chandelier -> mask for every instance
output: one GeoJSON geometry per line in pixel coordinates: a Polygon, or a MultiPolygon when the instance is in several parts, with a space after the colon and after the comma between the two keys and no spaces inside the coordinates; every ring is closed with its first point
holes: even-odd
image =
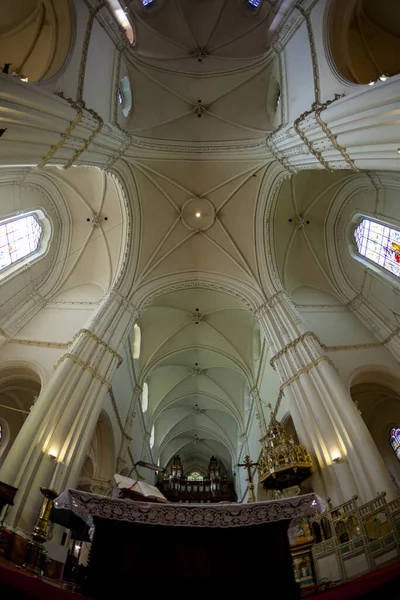
{"type": "Polygon", "coordinates": [[[293,437],[288,435],[281,423],[277,421],[272,411],[270,404],[271,418],[266,435],[262,440],[263,448],[258,463],[258,467],[259,481],[265,489],[282,489],[299,484],[311,475],[313,466],[311,458],[308,451],[294,441],[293,437]]]}

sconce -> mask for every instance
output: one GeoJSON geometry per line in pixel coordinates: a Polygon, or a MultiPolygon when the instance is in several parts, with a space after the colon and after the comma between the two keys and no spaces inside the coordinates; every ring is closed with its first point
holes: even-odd
{"type": "Polygon", "coordinates": [[[57,454],[56,450],[52,449],[49,452],[49,456],[50,460],[55,461],[57,460],[57,454]]]}

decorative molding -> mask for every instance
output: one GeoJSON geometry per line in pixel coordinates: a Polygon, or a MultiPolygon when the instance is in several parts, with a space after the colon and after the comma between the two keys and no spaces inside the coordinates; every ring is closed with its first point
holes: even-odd
{"type": "Polygon", "coordinates": [[[311,110],[306,111],[299,116],[294,122],[294,128],[296,132],[301,139],[307,147],[310,153],[315,156],[324,168],[331,172],[333,171],[327,160],[323,157],[321,152],[314,148],[314,146],[308,139],[304,132],[300,128],[300,124],[310,115],[315,111],[317,105],[315,102],[312,106],[311,110]]]}
{"type": "Polygon", "coordinates": [[[20,338],[14,338],[4,335],[7,339],[6,344],[15,344],[31,346],[51,348],[62,349],[66,349],[70,346],[72,342],[56,342],[36,340],[31,340],[20,338]]]}
{"type": "Polygon", "coordinates": [[[140,305],[140,309],[142,310],[148,307],[153,300],[162,295],[183,289],[200,288],[205,288],[224,293],[239,299],[252,311],[252,308],[250,304],[243,295],[240,294],[225,286],[200,280],[195,280],[193,281],[184,281],[157,289],[145,297],[144,301],[140,305]]]}
{"type": "Polygon", "coordinates": [[[111,388],[111,382],[98,373],[92,366],[86,363],[77,357],[73,354],[69,353],[65,353],[64,355],[60,357],[56,364],[54,366],[55,370],[64,360],[69,359],[73,362],[81,367],[84,371],[88,371],[92,376],[94,378],[98,379],[102,383],[108,388],[111,388]]]}
{"type": "MultiPolygon", "coordinates": [[[[109,170],[120,157],[125,155],[127,151],[132,144],[132,136],[123,130],[118,123],[115,123],[114,126],[121,134],[123,136],[123,140],[119,149],[115,153],[111,155],[109,159],[102,169],[109,170]]],[[[110,125],[107,126],[108,132],[110,129],[110,125]]]]}
{"type": "Polygon", "coordinates": [[[270,364],[273,369],[274,367],[274,363],[279,359],[289,350],[293,348],[298,344],[302,342],[305,338],[310,337],[314,339],[321,347],[322,345],[319,339],[316,334],[311,331],[307,331],[286,345],[270,359],[270,364]]]}
{"type": "Polygon", "coordinates": [[[350,157],[345,148],[339,144],[337,140],[337,136],[333,134],[321,117],[321,113],[327,106],[339,98],[335,98],[335,100],[331,100],[319,105],[315,111],[315,116],[316,120],[321,127],[325,134],[331,142],[335,149],[339,151],[346,162],[354,172],[360,172],[361,170],[356,166],[354,162],[350,157]]]}
{"type": "Polygon", "coordinates": [[[394,338],[400,334],[400,327],[398,327],[390,333],[384,340],[378,342],[374,342],[359,344],[330,346],[321,344],[322,348],[326,351],[338,351],[351,350],[368,349],[380,347],[385,346],[394,338]]]}
{"type": "Polygon", "coordinates": [[[280,391],[283,392],[284,388],[290,385],[299,379],[301,375],[307,373],[315,367],[322,362],[326,362],[332,366],[336,370],[335,366],[331,359],[324,355],[321,355],[305,366],[300,369],[291,377],[281,384],[280,391]]]}
{"type": "Polygon", "coordinates": [[[211,504],[199,505],[187,503],[156,503],[134,502],[124,499],[113,499],[94,495],[86,492],[69,489],[55,499],[54,504],[56,509],[68,509],[85,521],[89,526],[93,526],[93,517],[104,517],[122,522],[145,523],[156,525],[181,526],[216,528],[228,528],[252,526],[283,520],[300,519],[308,515],[323,512],[325,505],[324,501],[314,493],[272,501],[240,504],[211,504]]]}
{"type": "Polygon", "coordinates": [[[44,168],[48,162],[60,148],[64,146],[71,133],[80,122],[82,118],[83,112],[82,107],[74,106],[77,112],[76,117],[70,122],[68,127],[64,132],[60,134],[60,138],[56,145],[50,145],[50,149],[37,166],[40,169],[44,168]]]}
{"type": "Polygon", "coordinates": [[[282,167],[288,171],[292,174],[296,173],[296,171],[290,164],[287,160],[283,153],[278,150],[274,145],[272,141],[272,137],[278,132],[280,128],[279,127],[276,131],[271,134],[266,138],[265,142],[268,148],[276,160],[278,160],[282,167]]]}
{"type": "Polygon", "coordinates": [[[265,143],[264,139],[253,142],[250,142],[246,144],[242,143],[226,145],[220,145],[216,144],[211,146],[207,145],[195,146],[197,145],[184,146],[177,144],[165,144],[150,142],[142,138],[132,135],[132,146],[142,149],[161,151],[174,151],[180,153],[216,153],[249,150],[265,150],[265,143]]]}
{"type": "Polygon", "coordinates": [[[118,367],[123,361],[122,356],[115,350],[90,330],[83,328],[78,331],[74,336],[73,341],[74,341],[81,335],[85,335],[96,341],[96,343],[104,347],[117,361],[118,367]]]}

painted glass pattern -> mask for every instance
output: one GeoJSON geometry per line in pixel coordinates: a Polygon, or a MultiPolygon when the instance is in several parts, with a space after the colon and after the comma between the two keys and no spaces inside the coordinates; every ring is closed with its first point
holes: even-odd
{"type": "Polygon", "coordinates": [[[400,278],[400,231],[389,227],[381,223],[364,218],[355,230],[354,235],[358,251],[363,256],[389,271],[400,278]]]}
{"type": "Polygon", "coordinates": [[[147,6],[151,4],[152,4],[153,0],[142,0],[142,4],[143,6],[147,6]]]}
{"type": "Polygon", "coordinates": [[[398,428],[393,428],[390,433],[390,443],[398,459],[400,460],[400,429],[398,428]]]}
{"type": "Polygon", "coordinates": [[[40,224],[33,215],[29,215],[6,222],[0,223],[0,270],[4,269],[21,259],[31,254],[36,251],[39,245],[42,231],[40,224]]]}
{"type": "Polygon", "coordinates": [[[258,7],[260,5],[261,1],[262,0],[247,0],[248,4],[253,7],[258,7]]]}

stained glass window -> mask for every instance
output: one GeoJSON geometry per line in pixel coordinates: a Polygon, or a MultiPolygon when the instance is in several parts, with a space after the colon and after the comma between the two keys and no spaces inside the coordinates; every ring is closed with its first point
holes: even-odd
{"type": "Polygon", "coordinates": [[[154,1],[152,0],[142,0],[142,2],[143,6],[147,6],[151,4],[154,1]]]}
{"type": "Polygon", "coordinates": [[[200,473],[196,472],[193,472],[186,478],[190,481],[203,481],[203,477],[200,473]]]}
{"type": "Polygon", "coordinates": [[[393,428],[390,432],[390,443],[398,459],[400,460],[400,429],[398,428],[393,428]]]}
{"type": "Polygon", "coordinates": [[[389,227],[381,223],[367,219],[363,219],[354,232],[354,236],[359,253],[392,273],[400,278],[400,231],[389,227]]]}
{"type": "Polygon", "coordinates": [[[256,8],[260,5],[261,1],[262,0],[247,0],[248,4],[251,6],[256,8]]]}
{"type": "Polygon", "coordinates": [[[38,249],[42,232],[42,228],[40,224],[33,215],[28,215],[19,218],[0,223],[0,270],[5,269],[17,261],[33,253],[38,249]]]}

